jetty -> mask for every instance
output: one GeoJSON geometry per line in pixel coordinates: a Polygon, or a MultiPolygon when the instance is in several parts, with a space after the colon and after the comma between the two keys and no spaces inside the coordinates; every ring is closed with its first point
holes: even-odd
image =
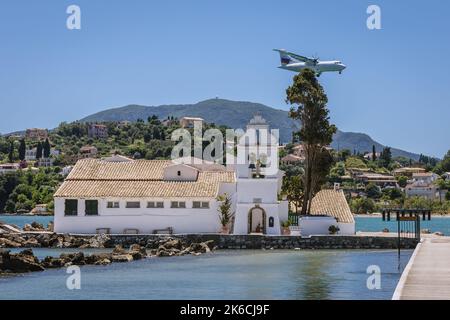
{"type": "Polygon", "coordinates": [[[417,246],[412,255],[409,262],[405,268],[400,279],[393,296],[392,300],[450,300],[450,237],[434,236],[422,237],[421,241],[417,246]]]}

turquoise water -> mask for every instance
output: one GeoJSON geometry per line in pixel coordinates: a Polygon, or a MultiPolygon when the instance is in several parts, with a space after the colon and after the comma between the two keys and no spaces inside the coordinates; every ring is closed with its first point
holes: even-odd
{"type": "MultiPolygon", "coordinates": [[[[291,250],[238,250],[232,251],[226,250],[200,256],[190,256],[159,258],[154,258],[126,263],[117,263],[106,266],[81,266],[81,290],[70,290],[66,288],[67,274],[65,268],[13,276],[0,277],[0,299],[391,299],[401,273],[398,268],[398,259],[396,250],[351,250],[318,251],[308,250],[299,251],[291,250]],[[366,284],[368,276],[366,272],[368,265],[378,265],[381,270],[381,290],[368,290],[366,284]]],[[[71,251],[64,249],[33,249],[39,257],[71,251]]],[[[412,252],[408,250],[402,252],[401,265],[405,266],[412,252]]]]}
{"type": "Polygon", "coordinates": [[[31,224],[33,221],[43,224],[45,228],[47,226],[49,222],[53,221],[54,216],[25,216],[17,215],[19,216],[13,215],[0,215],[0,221],[10,224],[16,225],[20,227],[21,229],[26,223],[31,224]]]}
{"type": "MultiPolygon", "coordinates": [[[[364,231],[379,232],[383,230],[384,228],[388,228],[390,232],[397,232],[397,223],[395,220],[389,221],[382,221],[382,217],[355,217],[356,224],[355,229],[357,231],[364,231]]],[[[420,229],[429,229],[433,232],[437,232],[439,231],[448,236],[450,235],[450,217],[436,217],[432,216],[430,221],[420,221],[420,229]]]]}

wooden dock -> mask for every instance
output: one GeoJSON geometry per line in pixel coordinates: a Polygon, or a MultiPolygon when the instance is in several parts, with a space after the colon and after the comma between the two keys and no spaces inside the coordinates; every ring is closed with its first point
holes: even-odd
{"type": "Polygon", "coordinates": [[[397,300],[450,300],[450,237],[425,237],[417,246],[408,264],[405,268],[397,286],[392,299],[397,300]]]}

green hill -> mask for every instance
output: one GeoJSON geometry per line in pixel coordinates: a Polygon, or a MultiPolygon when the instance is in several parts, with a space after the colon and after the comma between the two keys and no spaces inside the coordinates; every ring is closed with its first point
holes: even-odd
{"type": "MultiPolygon", "coordinates": [[[[210,123],[214,123],[218,125],[224,125],[234,128],[244,128],[255,113],[260,113],[268,122],[272,128],[279,128],[281,141],[285,143],[290,141],[292,135],[292,131],[298,129],[299,124],[288,117],[288,112],[284,110],[275,109],[262,104],[249,102],[235,101],[220,99],[210,99],[193,104],[152,106],[130,105],[122,107],[109,109],[93,114],[80,120],[84,122],[121,121],[127,120],[132,121],[139,119],[147,119],[150,115],[155,115],[162,119],[172,116],[180,118],[184,116],[201,117],[210,123]]],[[[368,135],[361,133],[346,132],[338,131],[335,135],[333,140],[332,147],[336,149],[344,149],[355,150],[358,152],[372,152],[372,145],[376,146],[377,151],[381,151],[384,146],[374,140],[368,135]]],[[[401,156],[417,160],[419,155],[398,149],[392,148],[392,152],[393,156],[401,156]]]]}

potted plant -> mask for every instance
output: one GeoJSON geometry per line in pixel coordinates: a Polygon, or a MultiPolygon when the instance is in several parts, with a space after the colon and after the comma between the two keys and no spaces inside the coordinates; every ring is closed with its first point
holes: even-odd
{"type": "Polygon", "coordinates": [[[287,221],[283,221],[281,225],[282,227],[282,234],[285,235],[290,235],[290,228],[289,228],[291,224],[289,220],[285,220],[287,221]]]}
{"type": "Polygon", "coordinates": [[[338,226],[332,225],[328,228],[329,233],[333,235],[338,233],[340,230],[340,228],[338,226]]]}
{"type": "Polygon", "coordinates": [[[231,203],[231,198],[225,193],[217,198],[217,199],[220,203],[219,208],[218,206],[220,224],[222,225],[221,232],[223,234],[229,234],[230,230],[230,223],[235,213],[231,212],[232,201],[231,203]]]}

